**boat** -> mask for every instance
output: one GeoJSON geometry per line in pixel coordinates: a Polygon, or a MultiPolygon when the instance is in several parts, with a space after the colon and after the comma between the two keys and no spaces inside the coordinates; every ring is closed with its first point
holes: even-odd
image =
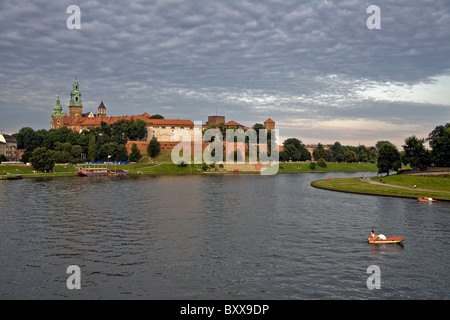
{"type": "Polygon", "coordinates": [[[129,171],[130,170],[125,170],[120,169],[116,170],[108,170],[108,176],[121,176],[128,175],[129,171]]]}
{"type": "Polygon", "coordinates": [[[24,177],[21,175],[8,175],[7,178],[9,180],[16,180],[21,179],[24,177]]]}
{"type": "Polygon", "coordinates": [[[78,170],[78,175],[83,177],[90,176],[111,176],[128,175],[129,171],[130,170],[120,170],[122,169],[116,170],[109,170],[106,168],[86,168],[79,171],[78,170]]]}
{"type": "Polygon", "coordinates": [[[107,176],[108,174],[108,169],[106,168],[85,168],[78,171],[78,175],[83,177],[90,176],[107,176]]]}
{"type": "Polygon", "coordinates": [[[418,197],[418,199],[417,197],[418,201],[427,202],[436,202],[436,200],[431,198],[432,197],[418,197]]]}
{"type": "Polygon", "coordinates": [[[368,241],[371,244],[400,244],[404,239],[401,237],[388,237],[385,239],[375,239],[369,238],[368,241]]]}

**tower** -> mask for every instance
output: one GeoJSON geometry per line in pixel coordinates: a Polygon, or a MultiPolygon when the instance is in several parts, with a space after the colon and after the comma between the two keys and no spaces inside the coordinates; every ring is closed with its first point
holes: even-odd
{"type": "Polygon", "coordinates": [[[264,126],[266,130],[270,130],[275,129],[275,122],[270,118],[269,118],[264,122],[264,126]]]}
{"type": "Polygon", "coordinates": [[[73,89],[71,92],[71,98],[69,106],[69,114],[71,118],[80,117],[82,116],[82,108],[81,93],[79,89],[79,85],[77,80],[75,77],[75,80],[73,84],[73,89]]]}
{"type": "Polygon", "coordinates": [[[58,92],[57,96],[56,103],[53,110],[52,115],[51,129],[58,129],[63,126],[63,118],[65,115],[65,114],[62,110],[62,105],[61,107],[59,94],[58,92]]]}
{"type": "Polygon", "coordinates": [[[97,116],[100,117],[106,117],[106,106],[105,108],[104,104],[102,100],[98,108],[98,112],[97,116]]]}

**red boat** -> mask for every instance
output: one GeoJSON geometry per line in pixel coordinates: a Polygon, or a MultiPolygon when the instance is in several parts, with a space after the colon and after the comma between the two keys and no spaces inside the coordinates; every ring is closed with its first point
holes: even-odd
{"type": "Polygon", "coordinates": [[[388,237],[385,239],[375,239],[369,238],[368,241],[369,243],[374,244],[397,244],[401,243],[404,239],[400,237],[388,237]]]}
{"type": "Polygon", "coordinates": [[[418,201],[427,202],[434,202],[437,200],[430,198],[432,197],[418,197],[418,201]]]}

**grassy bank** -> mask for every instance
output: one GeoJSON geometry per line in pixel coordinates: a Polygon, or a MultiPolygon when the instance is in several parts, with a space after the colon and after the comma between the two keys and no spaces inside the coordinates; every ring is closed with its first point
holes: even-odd
{"type": "MultiPolygon", "coordinates": [[[[406,175],[408,174],[398,175],[397,174],[384,177],[382,179],[385,183],[399,186],[412,188],[415,185],[419,189],[424,189],[438,191],[450,191],[450,178],[440,177],[423,176],[417,175],[406,175]]],[[[379,181],[380,178],[371,178],[375,181],[379,181]]]]}
{"type": "MultiPolygon", "coordinates": [[[[411,176],[394,175],[382,178],[383,183],[370,183],[370,181],[364,181],[359,178],[347,178],[331,179],[317,180],[310,183],[313,187],[335,191],[372,195],[401,197],[414,198],[426,196],[434,198],[438,200],[445,200],[450,201],[450,178],[425,177],[421,177],[417,180],[417,176],[411,176]],[[416,184],[417,188],[413,190],[412,186],[416,184]]],[[[378,182],[380,178],[374,177],[371,181],[378,182]]]]}
{"type": "Polygon", "coordinates": [[[334,162],[327,163],[327,167],[321,167],[317,165],[315,169],[310,169],[310,163],[280,163],[279,168],[279,173],[286,173],[309,172],[377,172],[378,169],[375,163],[332,163],[334,162]]]}
{"type": "MultiPolygon", "coordinates": [[[[96,165],[80,165],[84,167],[97,168],[119,169],[128,170],[131,175],[138,174],[192,174],[215,173],[232,173],[234,168],[238,168],[240,173],[259,173],[250,165],[234,166],[224,165],[228,171],[216,164],[214,168],[208,167],[206,171],[203,164],[192,164],[182,167],[172,163],[171,156],[171,152],[161,152],[157,157],[153,158],[145,156],[137,163],[122,165],[106,165],[102,164],[96,165]]],[[[317,165],[315,169],[310,169],[310,163],[280,163],[278,173],[326,172],[376,172],[377,168],[375,164],[369,163],[327,163],[327,167],[321,167],[317,165]]],[[[53,172],[49,173],[40,172],[34,173],[35,169],[30,166],[0,166],[0,179],[6,179],[8,173],[12,175],[16,174],[20,174],[24,177],[47,176],[59,176],[76,175],[78,170],[76,166],[72,165],[55,165],[53,172]]]]}

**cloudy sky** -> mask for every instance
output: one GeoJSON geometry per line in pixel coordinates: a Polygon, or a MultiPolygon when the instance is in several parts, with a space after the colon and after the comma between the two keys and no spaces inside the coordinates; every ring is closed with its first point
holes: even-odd
{"type": "Polygon", "coordinates": [[[312,0],[203,0],[79,1],[5,0],[0,2],[0,131],[11,134],[26,126],[49,129],[51,113],[59,90],[63,109],[67,112],[73,80],[78,77],[85,111],[96,111],[100,101],[104,100],[108,115],[161,114],[168,118],[197,120],[206,122],[209,115],[219,114],[248,126],[265,121],[269,117],[275,121],[282,138],[297,137],[305,143],[332,143],[373,145],[379,140],[391,140],[400,147],[406,136],[426,137],[436,126],[450,122],[450,2],[446,0],[409,1],[405,0],[362,1],[358,0],[312,0]],[[72,14],[65,12],[70,5],[78,5],[81,13],[81,29],[67,29],[67,20],[72,14]],[[381,29],[368,29],[366,22],[371,15],[366,9],[371,5],[378,5],[381,11],[381,29]]]}

